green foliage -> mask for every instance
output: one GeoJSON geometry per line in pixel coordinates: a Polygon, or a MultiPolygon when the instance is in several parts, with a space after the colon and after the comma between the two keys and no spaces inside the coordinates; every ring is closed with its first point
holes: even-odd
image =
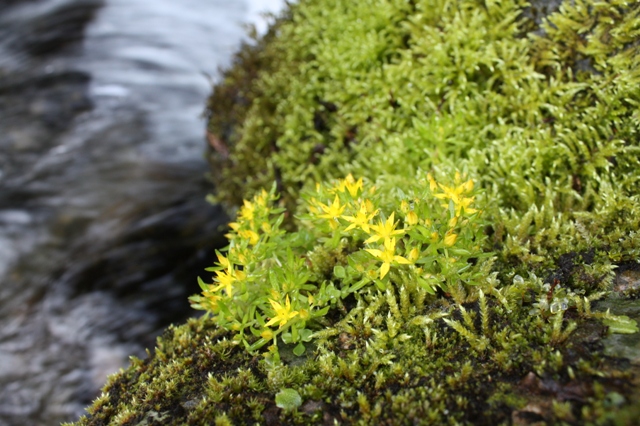
{"type": "MultiPolygon", "coordinates": [[[[191,297],[193,306],[210,314],[168,331],[152,356],[112,379],[81,424],[136,424],[172,415],[166,424],[417,424],[519,424],[535,418],[548,424],[634,424],[638,416],[637,368],[603,356],[599,341],[609,332],[635,333],[638,325],[631,318],[597,310],[599,301],[610,296],[620,268],[636,271],[640,253],[640,145],[640,2],[569,0],[545,18],[522,0],[299,0],[256,47],[246,47],[209,100],[209,139],[218,199],[239,207],[229,235],[229,248],[219,254],[212,281],[199,280],[203,294],[191,297]],[[282,401],[284,391],[300,396],[291,404],[282,401]]],[[[634,295],[637,288],[629,284],[623,298],[634,295]]]]}
{"type": "Polygon", "coordinates": [[[322,328],[330,308],[343,306],[342,300],[352,296],[415,284],[426,294],[434,295],[437,288],[447,291],[461,285],[475,285],[491,271],[490,254],[482,251],[485,224],[474,204],[473,180],[463,180],[458,172],[452,186],[440,184],[430,175],[421,174],[390,192],[372,185],[362,179],[356,181],[352,176],[302,192],[297,232],[282,230],[283,210],[276,207],[277,199],[273,188],[270,194],[263,190],[250,201],[245,200],[231,229],[227,257],[218,252],[218,264],[208,270],[216,273],[212,284],[199,280],[203,293],[191,298],[194,308],[207,310],[221,327],[234,332],[236,342],[242,342],[250,352],[272,342],[271,355],[277,358],[277,336],[286,344],[297,344],[293,352],[301,356],[305,350],[304,343],[312,341],[315,331],[322,328]]]}
{"type": "Polygon", "coordinates": [[[362,294],[352,309],[340,320],[317,333],[314,353],[305,359],[284,357],[281,363],[260,360],[229,338],[234,335],[218,326],[211,318],[201,317],[178,327],[170,327],[159,340],[154,356],[144,361],[135,359],[130,368],[112,377],[79,425],[162,423],[168,425],[193,424],[336,424],[449,424],[506,423],[519,415],[541,414],[547,424],[633,424],[639,415],[636,392],[630,383],[631,373],[589,348],[606,327],[591,318],[602,313],[582,311],[581,330],[572,329],[577,317],[570,306],[553,314],[549,309],[530,311],[548,292],[540,278],[531,277],[502,282],[493,274],[472,287],[465,287],[456,294],[460,301],[429,295],[415,283],[362,294]]]}
{"type": "Polygon", "coordinates": [[[276,394],[275,400],[277,407],[287,410],[292,410],[297,408],[302,404],[302,400],[300,394],[294,389],[286,388],[276,394]]]}
{"type": "MultiPolygon", "coordinates": [[[[290,16],[276,25],[276,35],[259,56],[268,65],[250,81],[255,97],[227,140],[231,156],[219,165],[220,156],[212,153],[213,169],[223,171],[216,183],[220,199],[236,203],[276,181],[288,209],[293,209],[303,187],[351,173],[375,180],[380,176],[407,178],[438,165],[467,171],[486,192],[491,204],[486,214],[494,229],[494,244],[502,248],[504,258],[515,256],[530,267],[550,267],[553,259],[566,252],[595,248],[614,263],[638,258],[640,215],[638,193],[640,72],[638,36],[639,4],[616,1],[594,4],[588,1],[568,2],[539,27],[524,14],[525,2],[505,0],[500,2],[431,0],[413,1],[304,0],[291,6],[290,16]]],[[[214,93],[244,84],[231,75],[214,93]]],[[[227,112],[211,104],[211,116],[222,122],[227,112]]],[[[222,135],[221,129],[212,121],[211,132],[222,135]]]]}

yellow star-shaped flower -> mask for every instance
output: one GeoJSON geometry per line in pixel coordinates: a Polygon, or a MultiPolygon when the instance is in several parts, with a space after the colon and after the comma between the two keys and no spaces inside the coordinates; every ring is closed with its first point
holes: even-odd
{"type": "Polygon", "coordinates": [[[360,178],[356,181],[355,180],[351,174],[350,174],[346,177],[345,182],[345,186],[348,191],[352,197],[356,197],[358,193],[358,191],[363,189],[363,180],[364,179],[360,178]]]}
{"type": "Polygon", "coordinates": [[[378,225],[371,225],[371,229],[376,233],[366,240],[365,243],[371,243],[376,241],[389,239],[395,235],[400,235],[404,233],[404,230],[396,230],[394,220],[394,212],[389,217],[385,223],[380,220],[378,225]]]}
{"type": "Polygon", "coordinates": [[[380,279],[383,279],[389,271],[392,263],[399,264],[409,264],[412,262],[407,259],[401,256],[395,254],[395,248],[396,242],[395,238],[386,238],[384,244],[385,248],[384,251],[379,250],[375,249],[364,249],[368,252],[383,262],[380,268],[380,279]]]}
{"type": "Polygon", "coordinates": [[[366,202],[362,202],[359,210],[356,216],[341,216],[342,218],[351,223],[344,231],[348,231],[357,227],[361,228],[361,229],[369,234],[370,230],[369,221],[377,214],[377,210],[370,214],[367,214],[368,208],[366,202]]]}
{"type": "Polygon", "coordinates": [[[253,221],[254,217],[255,209],[255,205],[249,201],[247,200],[243,200],[243,205],[240,210],[239,215],[240,218],[248,222],[249,222],[253,221]]]}
{"type": "Polygon", "coordinates": [[[300,313],[297,311],[292,311],[289,296],[286,296],[285,306],[271,299],[269,301],[276,315],[269,320],[266,324],[266,326],[270,326],[275,324],[279,322],[279,328],[283,327],[287,322],[300,313]]]}
{"type": "Polygon", "coordinates": [[[251,245],[256,245],[258,242],[260,237],[259,236],[255,231],[249,229],[247,230],[242,230],[238,231],[238,235],[244,239],[248,240],[251,245]]]}
{"type": "Polygon", "coordinates": [[[363,179],[361,178],[356,181],[352,175],[353,174],[348,174],[345,179],[338,181],[338,183],[333,190],[334,191],[345,192],[345,190],[348,191],[351,196],[355,198],[358,194],[358,191],[363,191],[363,179]]]}
{"type": "MultiPolygon", "coordinates": [[[[472,191],[474,186],[473,180],[469,179],[469,180],[455,187],[449,187],[438,183],[438,185],[443,192],[433,195],[437,198],[445,200],[448,199],[454,203],[455,215],[458,216],[461,214],[461,210],[464,209],[465,213],[474,214],[477,210],[469,207],[476,197],[464,197],[464,194],[472,191]]],[[[456,180],[459,180],[459,174],[456,175],[456,180]]],[[[448,204],[444,202],[443,207],[446,207],[448,204]]]]}
{"type": "Polygon", "coordinates": [[[245,273],[242,271],[234,269],[231,264],[226,270],[216,271],[216,277],[213,279],[220,284],[212,291],[217,291],[224,287],[227,296],[231,297],[233,294],[233,283],[237,281],[245,279],[246,277],[245,273]]]}
{"type": "Polygon", "coordinates": [[[329,219],[331,228],[335,230],[338,225],[338,219],[344,210],[346,206],[340,205],[340,201],[336,193],[333,203],[329,205],[319,203],[319,206],[324,213],[317,216],[321,218],[329,219]]]}

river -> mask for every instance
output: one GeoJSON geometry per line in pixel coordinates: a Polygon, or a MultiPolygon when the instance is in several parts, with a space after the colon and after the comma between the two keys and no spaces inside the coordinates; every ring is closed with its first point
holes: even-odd
{"type": "Polygon", "coordinates": [[[195,278],[213,259],[213,249],[224,245],[220,226],[226,222],[222,210],[203,201],[211,186],[206,177],[202,111],[219,68],[227,65],[245,37],[245,24],[254,23],[260,32],[267,28],[260,11],[279,11],[283,0],[4,0],[0,8],[0,425],[49,425],[75,420],[97,395],[107,375],[127,365],[130,354],[142,357],[164,327],[192,315],[186,296],[198,291],[195,278]]]}

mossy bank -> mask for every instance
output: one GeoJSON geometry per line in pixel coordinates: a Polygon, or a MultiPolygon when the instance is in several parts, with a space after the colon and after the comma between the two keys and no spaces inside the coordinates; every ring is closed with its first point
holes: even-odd
{"type": "Polygon", "coordinates": [[[636,336],[640,284],[640,144],[640,2],[557,2],[408,0],[303,0],[292,6],[263,39],[243,50],[210,99],[208,138],[217,200],[240,210],[229,234],[230,246],[201,284],[204,293],[192,298],[195,307],[209,311],[206,316],[167,330],[146,360],[134,359],[130,368],[112,377],[80,425],[120,424],[631,424],[640,417],[639,356],[632,339],[624,351],[605,350],[608,334],[636,336]]]}

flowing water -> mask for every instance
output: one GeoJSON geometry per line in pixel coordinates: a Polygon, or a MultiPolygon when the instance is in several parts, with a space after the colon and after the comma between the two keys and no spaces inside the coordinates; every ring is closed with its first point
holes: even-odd
{"type": "Polygon", "coordinates": [[[227,65],[245,35],[245,24],[253,21],[262,32],[267,27],[259,12],[280,10],[283,0],[4,0],[0,8],[0,425],[47,425],[75,419],[97,395],[107,375],[128,364],[128,355],[144,356],[144,347],[152,348],[155,337],[168,324],[191,315],[186,296],[198,291],[195,278],[213,259],[212,250],[224,244],[219,227],[226,220],[220,209],[203,202],[210,186],[206,179],[207,166],[203,158],[204,123],[200,116],[218,68],[227,65]]]}

